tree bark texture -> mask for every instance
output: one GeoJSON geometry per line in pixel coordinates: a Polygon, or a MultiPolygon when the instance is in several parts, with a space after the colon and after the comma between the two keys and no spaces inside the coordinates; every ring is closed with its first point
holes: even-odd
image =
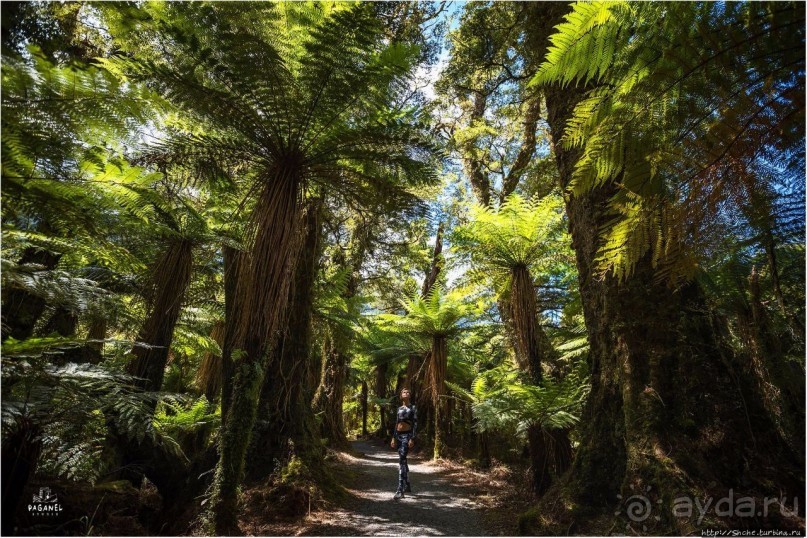
{"type": "Polygon", "coordinates": [[[169,241],[167,249],[153,270],[153,281],[154,287],[153,296],[149,298],[149,305],[147,319],[137,338],[138,342],[142,342],[145,346],[136,345],[132,351],[134,358],[126,367],[129,373],[140,378],[136,384],[141,390],[150,391],[160,390],[176,324],[179,318],[183,299],[191,279],[193,258],[192,254],[193,244],[187,240],[181,239],[169,241]]]}
{"type": "Polygon", "coordinates": [[[321,429],[323,437],[328,440],[331,446],[344,446],[348,443],[344,432],[343,409],[344,387],[347,374],[347,357],[339,350],[332,336],[327,340],[324,352],[324,359],[320,386],[315,397],[315,407],[323,413],[321,429]]]}
{"type": "MultiPolygon", "coordinates": [[[[675,290],[659,282],[648,257],[641,260],[628,280],[621,283],[609,275],[599,279],[592,275],[598,246],[598,232],[609,220],[608,202],[619,187],[613,182],[579,196],[566,195],[566,208],[579,277],[579,283],[590,346],[589,360],[592,388],[580,424],[581,443],[569,474],[558,489],[568,493],[582,506],[587,506],[592,517],[612,510],[618,494],[652,487],[651,502],[660,501],[668,508],[677,495],[702,493],[716,484],[723,488],[722,495],[753,477],[744,463],[750,455],[745,440],[754,436],[757,425],[748,419],[750,407],[759,407],[750,394],[744,394],[736,376],[729,347],[722,341],[696,281],[675,290]]],[[[567,188],[578,153],[565,147],[559,140],[575,105],[583,96],[582,88],[545,88],[549,124],[562,188],[567,188]]],[[[558,23],[567,8],[563,4],[533,3],[527,26],[540,35],[548,35],[547,28],[558,23]]],[[[657,529],[677,534],[691,529],[666,509],[658,511],[657,529]]],[[[522,519],[522,532],[534,532],[536,519],[522,519]]],[[[580,513],[567,516],[574,526],[586,522],[580,513]]]]}
{"type": "Polygon", "coordinates": [[[232,349],[234,377],[226,421],[221,430],[219,463],[214,484],[213,514],[216,534],[239,534],[237,520],[238,507],[237,491],[243,476],[245,458],[255,421],[257,406],[268,357],[278,337],[278,332],[283,326],[289,288],[299,251],[298,229],[300,218],[300,170],[298,160],[292,156],[274,170],[266,183],[253,212],[251,226],[253,245],[249,256],[240,263],[237,285],[234,331],[232,349]]]}
{"type": "Polygon", "coordinates": [[[311,201],[307,206],[302,226],[303,239],[302,250],[297,266],[291,291],[287,326],[280,342],[272,351],[268,369],[269,374],[262,387],[253,439],[249,452],[247,474],[251,479],[259,479],[273,472],[275,459],[282,462],[288,459],[290,449],[304,460],[307,465],[317,467],[321,464],[322,452],[319,437],[314,427],[314,417],[311,403],[316,387],[309,384],[311,363],[310,343],[311,337],[311,318],[313,306],[313,292],[318,264],[321,229],[319,202],[311,201]]]}

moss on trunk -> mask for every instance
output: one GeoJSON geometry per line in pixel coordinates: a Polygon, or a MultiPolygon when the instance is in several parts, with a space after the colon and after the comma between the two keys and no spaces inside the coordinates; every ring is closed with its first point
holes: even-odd
{"type": "Polygon", "coordinates": [[[260,361],[236,361],[232,403],[229,411],[227,424],[221,429],[219,452],[219,461],[214,479],[213,500],[212,508],[214,515],[215,533],[221,535],[239,535],[238,518],[238,497],[237,493],[243,477],[245,449],[250,440],[254,423],[260,389],[264,373],[260,361]]]}
{"type": "MultiPolygon", "coordinates": [[[[760,407],[753,395],[744,390],[732,351],[721,338],[720,321],[709,311],[697,281],[674,290],[658,282],[650,258],[641,259],[625,283],[608,276],[596,280],[593,273],[599,238],[597,232],[609,220],[608,202],[619,187],[611,182],[579,196],[566,196],[566,207],[576,258],[582,300],[590,344],[589,360],[592,388],[580,424],[581,444],[569,473],[546,494],[534,512],[522,519],[521,532],[542,534],[587,532],[629,523],[624,514],[614,516],[617,501],[640,492],[654,508],[652,517],[643,523],[652,534],[688,534],[697,528],[691,518],[675,518],[672,511],[673,499],[684,494],[701,500],[709,494],[718,498],[739,490],[770,490],[763,476],[773,460],[781,461],[781,452],[772,454],[767,464],[760,462],[761,451],[747,442],[762,425],[754,419],[752,411],[760,407]]],[[[555,156],[563,189],[569,184],[578,155],[558,142],[575,104],[583,97],[583,89],[551,87],[544,89],[555,156]]],[[[528,28],[545,39],[567,8],[562,4],[538,3],[529,5],[528,28]]],[[[721,524],[718,519],[703,524],[721,524]]]]}
{"type": "Polygon", "coordinates": [[[282,342],[274,348],[268,367],[272,374],[263,384],[253,436],[253,442],[249,449],[247,476],[251,479],[260,479],[274,471],[275,461],[288,461],[290,446],[296,455],[304,461],[307,467],[316,471],[321,469],[323,454],[318,434],[314,426],[314,417],[311,403],[316,387],[310,384],[312,363],[310,347],[313,292],[319,255],[319,241],[321,232],[319,200],[309,202],[303,219],[302,228],[304,236],[301,256],[296,269],[291,294],[287,327],[284,332],[282,342]]]}
{"type": "Polygon", "coordinates": [[[231,247],[223,246],[224,270],[225,329],[222,348],[221,369],[221,419],[222,427],[226,424],[227,416],[231,402],[232,388],[234,377],[234,365],[232,355],[236,332],[238,310],[238,298],[237,294],[239,274],[241,270],[241,265],[246,261],[246,254],[231,247]]]}
{"type": "Polygon", "coordinates": [[[249,256],[241,260],[237,281],[236,303],[234,307],[232,344],[235,374],[225,422],[221,430],[219,463],[217,468],[212,507],[216,534],[234,534],[238,532],[238,487],[243,475],[245,456],[254,425],[258,400],[268,357],[277,341],[278,331],[283,327],[289,287],[299,252],[298,240],[300,181],[299,156],[292,155],[278,167],[267,181],[253,212],[250,228],[254,243],[249,256]]]}
{"type": "Polygon", "coordinates": [[[338,345],[334,340],[334,335],[330,335],[325,344],[321,381],[314,400],[314,407],[322,413],[321,433],[331,446],[347,446],[347,440],[344,429],[343,412],[344,386],[347,374],[347,357],[339,350],[338,345]]]}

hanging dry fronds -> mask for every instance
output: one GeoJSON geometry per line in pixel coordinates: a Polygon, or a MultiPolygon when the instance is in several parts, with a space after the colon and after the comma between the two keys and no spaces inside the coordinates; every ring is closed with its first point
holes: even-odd
{"type": "MultiPolygon", "coordinates": [[[[196,374],[195,381],[197,387],[204,392],[207,399],[212,402],[220,392],[222,385],[222,357],[209,351],[204,354],[204,355],[196,374]]],[[[221,320],[215,323],[210,335],[212,339],[216,341],[220,348],[224,347],[225,321],[221,320]]]]}

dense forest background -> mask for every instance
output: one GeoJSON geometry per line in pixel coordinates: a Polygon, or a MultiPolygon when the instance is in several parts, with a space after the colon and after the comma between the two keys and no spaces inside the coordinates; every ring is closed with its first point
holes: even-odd
{"type": "MultiPolygon", "coordinates": [[[[606,534],[615,527],[614,501],[640,490],[664,507],[680,497],[804,497],[805,425],[805,4],[796,2],[633,2],[313,3],[2,2],[2,534],[238,534],[242,489],[264,483],[266,517],[330,498],[338,489],[328,458],[358,436],[388,440],[400,389],[410,387],[419,413],[418,453],[483,470],[497,464],[515,467],[533,506],[518,517],[521,534],[606,534]],[[27,502],[44,485],[72,500],[55,523],[35,518],[27,502]],[[123,520],[105,516],[113,492],[131,509],[123,520]]],[[[763,517],[709,516],[701,522],[662,509],[637,532],[688,535],[703,527],[804,529],[804,517],[773,509],[763,517]]]]}

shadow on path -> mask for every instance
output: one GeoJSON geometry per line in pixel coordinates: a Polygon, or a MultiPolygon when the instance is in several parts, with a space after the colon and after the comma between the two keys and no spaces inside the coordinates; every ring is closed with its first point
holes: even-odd
{"type": "Polygon", "coordinates": [[[417,536],[478,536],[487,535],[481,525],[481,516],[469,490],[453,482],[447,471],[431,463],[409,458],[409,474],[413,492],[400,500],[394,500],[393,496],[397,485],[398,465],[398,453],[388,447],[377,446],[365,441],[355,441],[351,444],[355,451],[363,455],[356,457],[348,456],[350,468],[355,474],[348,484],[344,484],[351,497],[345,505],[331,512],[325,520],[313,527],[306,529],[305,535],[333,536],[348,535],[417,536]]]}

